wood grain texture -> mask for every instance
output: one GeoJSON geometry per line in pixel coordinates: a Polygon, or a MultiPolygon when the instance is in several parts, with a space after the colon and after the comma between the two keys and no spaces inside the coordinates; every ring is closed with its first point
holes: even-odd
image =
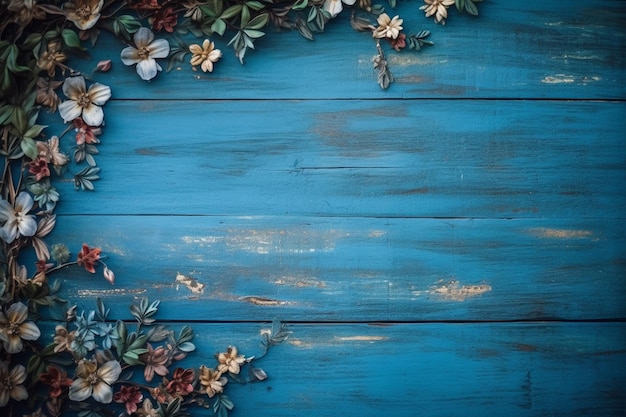
{"type": "MultiPolygon", "coordinates": [[[[194,320],[197,316],[213,320],[263,320],[376,321],[572,319],[570,320],[626,318],[625,264],[626,264],[624,224],[594,220],[380,219],[280,217],[116,216],[74,216],[61,219],[50,241],[61,239],[76,250],[85,242],[102,247],[111,257],[106,263],[117,273],[118,281],[114,288],[97,275],[85,286],[84,272],[77,268],[63,272],[63,288],[83,305],[98,296],[123,305],[130,296],[147,296],[164,300],[167,318],[174,320],[194,320]],[[179,274],[191,279],[189,284],[176,279],[179,274]]],[[[128,310],[114,309],[117,318],[129,319],[128,310]]]]}
{"type": "Polygon", "coordinates": [[[408,33],[429,30],[435,46],[418,53],[410,52],[397,53],[388,47],[387,54],[396,82],[389,91],[383,91],[377,86],[371,58],[376,54],[375,44],[369,34],[355,32],[350,26],[348,13],[330,22],[325,33],[319,34],[312,43],[296,33],[270,33],[256,44],[256,50],[246,55],[246,64],[242,66],[228,45],[229,38],[215,38],[216,46],[224,51],[224,56],[211,75],[192,71],[188,63],[182,63],[166,77],[163,73],[149,83],[140,81],[134,68],[123,66],[118,55],[125,45],[115,39],[102,38],[106,45],[83,70],[90,72],[98,59],[111,59],[115,63],[112,72],[98,75],[98,80],[112,86],[114,99],[150,98],[155,99],[190,98],[214,99],[317,98],[555,98],[623,98],[626,92],[625,76],[626,66],[624,51],[626,31],[622,24],[626,16],[626,7],[621,0],[579,0],[565,3],[561,0],[550,0],[527,2],[515,0],[486,1],[480,5],[480,16],[476,18],[450,10],[449,24],[441,26],[424,17],[419,1],[399,1],[397,10],[387,8],[390,15],[399,14],[408,33]]]}
{"type": "MultiPolygon", "coordinates": [[[[379,100],[353,101],[132,101],[112,102],[105,107],[107,124],[97,160],[103,174],[95,194],[75,193],[70,180],[63,190],[62,212],[69,214],[153,214],[382,216],[388,217],[589,218],[623,219],[626,208],[626,147],[624,141],[626,107],[623,102],[447,101],[379,100]]],[[[62,143],[68,149],[74,139],[69,134],[62,143]]]]}
{"type": "MultiPolygon", "coordinates": [[[[83,242],[102,247],[118,279],[114,288],[97,275],[87,282],[77,268],[61,272],[63,295],[90,309],[99,296],[112,308],[113,318],[129,319],[128,306],[133,297],[161,298],[160,318],[176,325],[193,324],[198,350],[188,363],[211,362],[214,353],[233,343],[249,355],[258,354],[259,331],[275,318],[292,323],[293,337],[262,362],[271,380],[232,390],[238,416],[618,416],[626,411],[626,186],[626,118],[625,2],[613,0],[484,1],[478,19],[453,12],[445,28],[424,18],[417,1],[401,1],[397,10],[408,29],[430,29],[435,46],[419,53],[387,54],[397,82],[386,92],[377,87],[371,61],[375,48],[370,35],[352,31],[346,16],[333,22],[311,43],[294,33],[267,34],[242,67],[220,39],[216,43],[226,53],[211,75],[191,71],[186,63],[146,84],[119,62],[120,43],[105,36],[99,54],[82,69],[87,72],[98,59],[113,59],[114,69],[97,80],[113,87],[113,99],[104,107],[106,124],[97,158],[102,177],[93,193],[74,192],[71,180],[60,183],[59,222],[49,242],[65,242],[75,253],[83,242]]],[[[58,120],[47,116],[52,132],[64,130],[58,120]]],[[[72,147],[70,134],[63,138],[64,150],[72,147]]]]}

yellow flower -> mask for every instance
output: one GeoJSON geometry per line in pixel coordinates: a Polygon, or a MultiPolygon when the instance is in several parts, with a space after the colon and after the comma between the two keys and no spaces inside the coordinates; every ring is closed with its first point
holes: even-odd
{"type": "Polygon", "coordinates": [[[445,20],[447,17],[447,8],[450,6],[455,4],[455,0],[423,0],[426,4],[420,7],[420,10],[425,10],[425,16],[428,17],[435,15],[435,22],[445,25],[445,20]]]}
{"type": "Polygon", "coordinates": [[[373,36],[376,38],[385,38],[396,39],[403,28],[402,26],[403,20],[399,18],[399,16],[395,15],[392,20],[386,13],[382,13],[377,20],[379,25],[373,32],[373,36]]]}
{"type": "Polygon", "coordinates": [[[28,398],[28,392],[24,386],[22,385],[26,379],[26,373],[24,365],[16,365],[9,372],[7,363],[0,361],[0,407],[6,406],[10,398],[14,399],[16,401],[20,401],[28,398]]]}
{"type": "Polygon", "coordinates": [[[97,83],[92,84],[87,91],[85,79],[81,76],[66,78],[62,88],[63,92],[69,99],[60,104],[58,108],[60,114],[66,123],[74,120],[79,117],[82,117],[83,121],[90,126],[98,127],[102,124],[104,116],[101,106],[105,104],[111,97],[111,91],[110,87],[97,83]]]}
{"type": "Polygon", "coordinates": [[[70,400],[82,402],[91,396],[97,401],[101,403],[109,403],[112,401],[113,393],[112,385],[117,381],[122,370],[118,361],[114,360],[105,363],[99,367],[95,361],[81,360],[77,366],[75,374],[76,378],[70,387],[69,394],[70,400]]]}
{"type": "Polygon", "coordinates": [[[23,340],[37,340],[40,336],[40,331],[36,325],[30,321],[26,321],[28,317],[28,307],[24,304],[20,302],[12,304],[5,313],[0,311],[0,340],[2,340],[6,352],[10,354],[21,352],[23,347],[23,340]]]}
{"type": "Polygon", "coordinates": [[[239,356],[238,353],[237,348],[233,346],[234,347],[229,347],[225,353],[220,353],[217,355],[218,365],[218,372],[223,373],[229,372],[233,374],[238,374],[240,371],[240,365],[245,362],[245,356],[239,356]]]}
{"type": "Polygon", "coordinates": [[[100,12],[104,3],[104,0],[77,0],[66,2],[63,6],[67,19],[73,22],[78,29],[83,30],[91,29],[97,22],[101,16],[100,12]]]}
{"type": "Polygon", "coordinates": [[[189,51],[193,54],[190,61],[191,65],[194,66],[200,65],[203,72],[212,72],[214,65],[212,65],[221,58],[222,54],[221,50],[215,48],[214,42],[210,42],[207,38],[203,42],[202,46],[195,44],[189,45],[189,51]]]}
{"type": "Polygon", "coordinates": [[[37,66],[41,69],[46,71],[50,77],[54,77],[56,71],[56,67],[58,66],[67,60],[67,55],[61,52],[60,44],[55,41],[49,43],[46,51],[42,53],[37,62],[37,66]]]}
{"type": "Polygon", "coordinates": [[[227,378],[222,376],[222,373],[213,369],[206,367],[203,364],[200,368],[200,372],[199,379],[202,386],[207,395],[211,398],[216,394],[224,392],[223,391],[224,386],[227,382],[227,378]]]}

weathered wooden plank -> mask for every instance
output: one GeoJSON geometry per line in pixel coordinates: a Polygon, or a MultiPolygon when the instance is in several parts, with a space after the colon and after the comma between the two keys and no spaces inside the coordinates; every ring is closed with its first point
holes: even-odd
{"type": "MultiPolygon", "coordinates": [[[[504,101],[413,101],[409,100],[311,101],[251,101],[125,101],[106,104],[107,124],[97,160],[102,170],[95,194],[74,193],[72,180],[62,185],[63,200],[58,210],[67,214],[137,214],[298,215],[461,217],[564,217],[623,218],[626,208],[626,147],[624,143],[626,105],[620,102],[504,101]]],[[[71,134],[63,138],[64,148],[73,147],[71,134]]],[[[63,131],[57,123],[52,131],[63,131]]]]}
{"type": "Polygon", "coordinates": [[[257,50],[247,54],[246,64],[242,66],[226,44],[230,38],[214,39],[224,55],[212,74],[193,72],[188,64],[182,64],[174,72],[160,75],[149,83],[140,80],[132,67],[123,67],[118,54],[125,45],[115,39],[104,39],[92,62],[83,63],[84,70],[90,72],[97,59],[112,59],[115,67],[109,74],[98,74],[98,80],[113,86],[114,98],[303,98],[477,97],[488,98],[624,98],[626,94],[625,28],[626,8],[621,0],[577,0],[564,6],[562,0],[546,0],[534,3],[512,0],[484,1],[480,6],[480,17],[476,18],[450,11],[449,23],[444,27],[424,18],[419,1],[398,2],[399,8],[387,12],[402,16],[407,33],[430,29],[435,46],[418,53],[409,52],[397,53],[389,48],[388,57],[396,82],[389,91],[382,91],[376,84],[372,61],[376,47],[369,34],[353,32],[349,23],[349,12],[327,25],[327,33],[319,34],[312,43],[294,33],[271,33],[256,43],[257,50]]]}
{"type": "Polygon", "coordinates": [[[75,253],[84,242],[101,248],[111,257],[106,262],[117,274],[116,286],[112,287],[99,275],[85,282],[85,272],[79,266],[56,275],[63,281],[62,295],[84,306],[98,296],[115,305],[115,318],[130,319],[128,309],[119,307],[131,296],[147,296],[165,301],[164,314],[171,320],[238,320],[377,321],[575,319],[626,318],[626,223],[622,221],[560,219],[500,220],[347,218],[170,216],[62,216],[49,242],[66,242],[75,253]]]}
{"type": "MultiPolygon", "coordinates": [[[[269,355],[257,364],[269,374],[269,379],[260,384],[227,385],[227,394],[236,404],[232,417],[260,415],[275,416],[344,416],[468,416],[501,415],[528,416],[622,416],[626,405],[626,374],[623,367],[626,356],[626,325],[622,323],[501,323],[496,324],[397,324],[384,326],[361,324],[331,325],[289,325],[293,332],[289,340],[270,351],[269,355]]],[[[197,349],[180,366],[214,365],[214,353],[222,351],[229,345],[236,345],[242,353],[250,356],[259,354],[260,332],[270,326],[250,324],[193,324],[197,349]]],[[[207,415],[196,408],[194,415],[207,415]]]]}

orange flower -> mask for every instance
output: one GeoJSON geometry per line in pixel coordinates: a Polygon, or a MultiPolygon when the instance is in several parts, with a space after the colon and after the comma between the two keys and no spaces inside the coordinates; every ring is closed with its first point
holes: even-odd
{"type": "Polygon", "coordinates": [[[100,258],[101,250],[100,248],[89,248],[87,244],[83,244],[81,251],[77,254],[77,264],[85,267],[88,272],[95,273],[94,265],[97,263],[100,258]]]}

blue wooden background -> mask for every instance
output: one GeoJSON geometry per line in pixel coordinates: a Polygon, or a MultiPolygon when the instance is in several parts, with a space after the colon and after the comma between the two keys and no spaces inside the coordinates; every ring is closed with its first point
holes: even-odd
{"type": "Polygon", "coordinates": [[[112,87],[114,97],[105,107],[106,124],[98,157],[102,177],[93,193],[74,192],[72,182],[63,183],[58,224],[50,240],[78,247],[84,242],[102,247],[118,280],[113,288],[100,278],[86,283],[80,270],[63,274],[63,293],[91,310],[96,297],[103,297],[117,319],[131,319],[127,307],[136,296],[162,299],[160,318],[176,325],[191,323],[197,333],[197,351],[189,361],[198,363],[233,343],[248,355],[259,354],[259,334],[274,318],[290,323],[292,336],[261,363],[270,376],[268,382],[229,389],[239,416],[626,416],[626,29],[626,3],[618,0],[484,1],[477,18],[453,12],[445,28],[424,18],[417,1],[401,1],[397,10],[408,28],[430,30],[435,46],[418,53],[387,53],[396,82],[385,92],[376,85],[371,59],[376,50],[370,36],[352,31],[347,16],[336,19],[311,43],[295,33],[273,33],[260,40],[242,67],[223,41],[217,45],[226,53],[211,75],[192,71],[186,63],[146,84],[118,60],[123,45],[111,38],[93,59],[113,59],[114,69],[97,80],[112,87]],[[182,275],[200,284],[193,288],[178,279],[182,275]]]}

